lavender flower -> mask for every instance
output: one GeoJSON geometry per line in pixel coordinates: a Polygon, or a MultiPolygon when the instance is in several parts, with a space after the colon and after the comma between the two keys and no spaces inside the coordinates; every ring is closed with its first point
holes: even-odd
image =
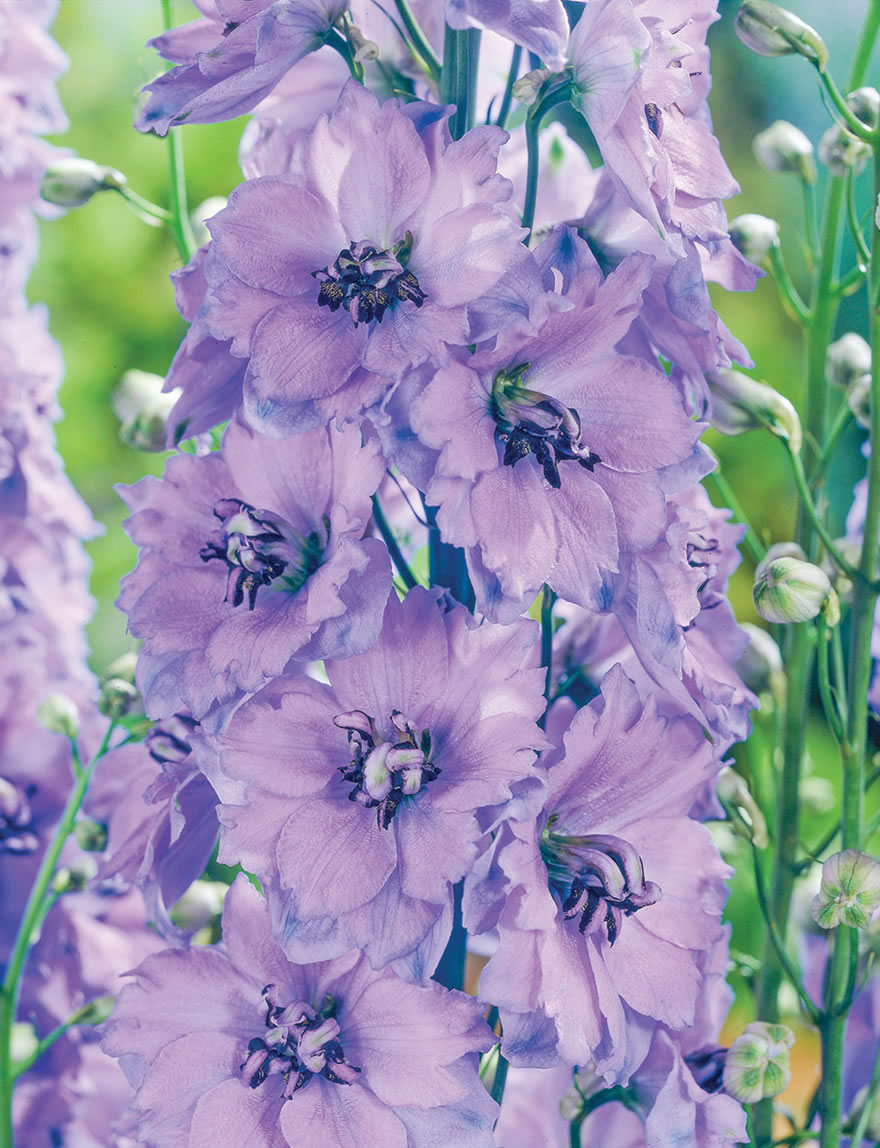
{"type": "Polygon", "coordinates": [[[216,700],[228,701],[237,690],[253,691],[282,672],[292,657],[301,661],[362,651],[373,641],[380,625],[378,607],[387,594],[391,571],[384,545],[373,539],[361,540],[370,512],[368,499],[380,481],[383,464],[374,440],[363,445],[357,426],[341,431],[319,428],[298,440],[296,451],[281,441],[263,439],[236,422],[226,431],[221,451],[201,458],[182,454],[169,460],[164,479],[145,478],[125,491],[133,514],[126,527],[143,550],[137,569],[124,580],[120,605],[129,615],[130,633],[145,639],[138,665],[139,682],[149,716],[162,717],[187,709],[200,719],[216,700]]]}
{"type": "Polygon", "coordinates": [[[353,950],[334,960],[308,964],[289,964],[272,936],[266,903],[241,875],[226,896],[222,945],[161,953],[144,961],[120,996],[104,1038],[104,1051],[118,1057],[137,1090],[134,1106],[139,1115],[139,1136],[159,1148],[215,1143],[221,1130],[228,1142],[262,1148],[281,1148],[306,1143],[338,1148],[356,1141],[398,1148],[427,1148],[437,1142],[430,1127],[456,1130],[452,1141],[468,1148],[490,1148],[495,1108],[477,1077],[475,1053],[491,1046],[492,1038],[475,1001],[434,984],[417,988],[388,971],[374,973],[363,956],[353,950]]]}
{"type": "Polygon", "coordinates": [[[442,615],[433,595],[418,587],[401,603],[391,594],[377,644],[364,654],[326,663],[330,686],[306,678],[280,679],[243,704],[216,738],[222,773],[206,767],[223,802],[220,859],[256,873],[266,888],[284,949],[295,960],[327,959],[354,945],[363,948],[376,968],[395,960],[416,980],[430,975],[450,934],[453,885],[470,869],[482,829],[476,814],[508,800],[514,791],[538,775],[535,751],[546,743],[535,722],[542,709],[542,671],[523,667],[536,639],[533,623],[476,626],[462,606],[442,615]]]}
{"type": "Polygon", "coordinates": [[[565,61],[565,48],[569,33],[568,19],[561,0],[492,0],[488,3],[475,0],[446,0],[446,19],[450,27],[459,29],[471,27],[488,29],[519,44],[538,56],[546,67],[561,70],[565,61]]]}

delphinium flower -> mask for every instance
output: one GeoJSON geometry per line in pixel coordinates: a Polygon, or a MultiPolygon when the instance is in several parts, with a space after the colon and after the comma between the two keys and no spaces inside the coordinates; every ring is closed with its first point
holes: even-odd
{"type": "Polygon", "coordinates": [[[223,942],[217,946],[165,951],[147,959],[134,973],[135,981],[123,990],[105,1032],[104,1050],[120,1058],[135,1088],[140,1138],[159,1148],[225,1143],[270,1148],[308,1144],[342,1148],[354,1142],[400,1148],[425,1148],[438,1143],[461,1144],[465,1148],[490,1148],[496,1108],[478,1078],[476,1056],[494,1041],[475,1000],[432,984],[415,987],[388,970],[373,972],[363,954],[352,950],[332,960],[289,964],[274,938],[265,901],[240,875],[227,895],[223,918],[223,942]]]}
{"type": "Polygon", "coordinates": [[[698,957],[722,935],[719,919],[725,896],[723,881],[728,872],[704,827],[688,817],[695,795],[718,767],[698,725],[689,719],[667,720],[658,715],[653,698],[643,705],[623,671],[616,666],[604,678],[601,697],[576,713],[563,737],[553,727],[563,714],[547,724],[558,746],[545,757],[549,786],[537,821],[506,821],[469,879],[465,891],[465,922],[473,932],[497,929],[500,944],[480,977],[480,994],[498,1006],[503,1026],[503,1051],[513,1065],[544,1067],[560,1063],[590,1065],[609,1082],[626,1081],[645,1056],[655,1021],[677,1031],[693,1023],[702,977],[698,957]]]}
{"type": "Polygon", "coordinates": [[[623,553],[654,545],[665,529],[665,486],[684,484],[678,472],[700,463],[693,450],[701,428],[685,415],[679,393],[654,362],[616,353],[615,346],[629,330],[650,274],[650,259],[634,254],[604,280],[585,243],[564,227],[556,232],[535,252],[547,285],[559,278],[568,310],[553,309],[534,337],[515,341],[500,336],[494,348],[458,357],[437,373],[411,407],[410,424],[422,443],[437,453],[425,492],[428,503],[438,507],[437,521],[445,541],[464,547],[481,612],[508,621],[526,608],[546,581],[563,598],[594,610],[606,609],[610,582],[623,553]]]}
{"type": "Polygon", "coordinates": [[[287,434],[325,423],[330,417],[351,418],[379,399],[407,367],[425,361],[446,362],[450,345],[466,346],[471,338],[467,308],[525,256],[520,231],[505,208],[511,185],[495,174],[495,159],[506,134],[491,126],[480,127],[453,142],[445,125],[449,110],[417,103],[401,108],[393,100],[383,105],[354,81],[347,82],[332,117],[319,119],[305,149],[302,172],[247,181],[230,195],[229,206],[208,222],[213,238],[204,269],[210,290],[202,314],[206,330],[217,340],[232,340],[232,353],[249,358],[244,384],[244,410],[252,425],[274,434],[287,434]]]}
{"type": "Polygon", "coordinates": [[[375,440],[364,443],[359,427],[317,429],[299,437],[295,446],[264,438],[235,422],[226,431],[220,451],[202,457],[180,454],[168,460],[164,479],[146,478],[124,491],[133,514],[125,526],[142,551],[137,569],[124,580],[120,605],[129,615],[129,632],[145,640],[138,662],[139,681],[148,715],[162,718],[187,709],[200,719],[216,700],[227,701],[238,691],[253,691],[282,672],[292,657],[304,661],[362,651],[373,641],[381,623],[380,611],[390,584],[390,563],[381,541],[362,538],[370,516],[369,499],[381,479],[383,463],[375,440]]]}
{"type": "Polygon", "coordinates": [[[443,615],[435,593],[416,587],[401,604],[394,593],[389,597],[380,638],[367,653],[325,663],[329,686],[306,677],[279,679],[242,705],[214,741],[220,769],[204,764],[223,803],[217,810],[223,826],[219,858],[256,874],[266,890],[281,942],[293,960],[333,958],[353,945],[363,949],[376,967],[398,960],[406,974],[419,979],[431,974],[450,934],[454,884],[471,868],[483,829],[476,815],[508,801],[516,791],[525,803],[540,776],[534,752],[546,743],[535,723],[543,708],[543,671],[527,666],[536,638],[534,623],[524,621],[511,626],[477,625],[461,605],[443,615]]]}
{"type": "Polygon", "coordinates": [[[149,42],[163,57],[179,65],[144,87],[150,94],[138,116],[135,127],[164,136],[174,124],[219,122],[251,111],[295,63],[324,44],[336,20],[347,7],[345,0],[299,0],[295,6],[282,0],[203,0],[197,5],[203,18],[169,31],[149,42]]]}
{"type": "Polygon", "coordinates": [[[560,68],[564,65],[566,44],[569,36],[569,26],[565,8],[561,0],[492,0],[488,3],[477,0],[446,0],[445,13],[449,26],[455,28],[479,28],[491,30],[513,41],[538,56],[546,68],[560,68]]]}

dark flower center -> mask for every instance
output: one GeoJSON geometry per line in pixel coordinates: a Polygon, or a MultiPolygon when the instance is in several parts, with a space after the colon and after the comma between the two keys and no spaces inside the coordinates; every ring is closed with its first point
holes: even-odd
{"type": "Polygon", "coordinates": [[[182,780],[192,773],[193,768],[188,761],[191,749],[188,739],[190,734],[197,728],[198,723],[189,715],[175,714],[161,721],[144,736],[144,743],[150,755],[162,768],[165,775],[174,780],[182,780]]]}
{"type": "Polygon", "coordinates": [[[24,788],[0,775],[0,854],[6,853],[22,855],[34,852],[39,846],[39,839],[33,827],[33,815],[29,800],[37,790],[37,785],[31,785],[24,788]]]}
{"type": "Polygon", "coordinates": [[[662,111],[657,104],[651,102],[644,104],[644,113],[650,130],[658,139],[662,131],[662,111]]]}
{"type": "Polygon", "coordinates": [[[239,1068],[251,1089],[257,1088],[272,1075],[281,1075],[284,1082],[281,1098],[288,1100],[317,1074],[334,1083],[351,1085],[362,1070],[348,1063],[339,1039],[340,1027],[335,1017],[336,1004],[332,997],[326,996],[319,1011],[299,1000],[286,1005],[279,1004],[275,985],[269,984],[261,991],[267,1007],[264,1035],[249,1040],[246,1059],[239,1068]]]}
{"type": "Polygon", "coordinates": [[[504,445],[503,464],[511,467],[529,454],[534,454],[547,482],[555,489],[562,487],[558,466],[560,461],[575,461],[590,472],[602,459],[583,443],[580,417],[574,409],[566,407],[558,400],[541,392],[522,387],[521,380],[530,367],[530,363],[524,363],[497,373],[493,382],[491,413],[496,423],[496,440],[504,445]]]}
{"type": "Polygon", "coordinates": [[[696,1082],[703,1090],[709,1093],[719,1092],[723,1086],[723,1072],[728,1049],[720,1047],[692,1053],[685,1057],[685,1061],[690,1068],[696,1082]]]}
{"type": "Polygon", "coordinates": [[[594,934],[604,926],[609,943],[613,946],[619,934],[622,919],[659,900],[663,893],[658,885],[645,879],[643,863],[637,851],[624,839],[611,835],[570,836],[550,829],[556,818],[551,817],[541,839],[541,853],[549,874],[551,889],[557,894],[566,920],[578,918],[578,929],[585,937],[594,934]]]}
{"type": "Polygon", "coordinates": [[[406,238],[389,249],[380,250],[366,241],[351,242],[348,248],[342,250],[332,265],[311,273],[319,281],[318,304],[337,311],[341,305],[348,311],[356,328],[360,322],[381,321],[386,311],[399,302],[411,302],[420,309],[426,298],[415,275],[406,268],[412,245],[412,235],[407,231],[406,238]]]}
{"type": "MultiPolygon", "coordinates": [[[[199,554],[205,563],[216,558],[226,563],[229,571],[225,599],[235,607],[243,602],[246,594],[250,610],[254,609],[259,588],[277,582],[280,589],[294,594],[320,566],[324,548],[316,530],[305,537],[297,532],[283,519],[267,510],[257,510],[248,504],[235,499],[222,499],[215,505],[213,513],[222,522],[222,529],[212,534],[199,554]]],[[[329,544],[329,521],[325,516],[324,525],[329,544]]]]}
{"type": "Polygon", "coordinates": [[[724,595],[712,589],[707,589],[711,581],[718,574],[718,564],[721,554],[719,543],[715,538],[706,536],[693,530],[689,535],[686,547],[687,562],[690,567],[704,572],[705,576],[703,581],[696,591],[700,600],[702,609],[711,609],[725,600],[724,595]]]}
{"type": "Polygon", "coordinates": [[[383,738],[377,731],[374,719],[362,711],[356,710],[338,715],[333,719],[336,726],[348,731],[348,742],[352,757],[348,765],[339,767],[345,781],[355,783],[348,798],[368,808],[376,808],[379,827],[388,829],[402,801],[417,794],[440,774],[441,768],[430,762],[431,738],[429,730],[423,730],[418,737],[412,724],[398,711],[393,711],[390,718],[394,741],[383,738]]]}

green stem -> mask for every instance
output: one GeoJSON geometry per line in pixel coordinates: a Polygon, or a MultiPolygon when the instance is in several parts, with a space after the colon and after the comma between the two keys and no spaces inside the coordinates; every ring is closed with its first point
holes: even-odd
{"type": "Polygon", "coordinates": [[[859,261],[866,269],[869,264],[871,255],[870,249],[865,240],[861,224],[859,222],[855,200],[855,181],[853,170],[849,169],[845,177],[846,189],[846,211],[848,227],[855,245],[859,261]]]}
{"type": "Polygon", "coordinates": [[[140,218],[154,226],[159,226],[165,224],[170,224],[172,216],[170,212],[135,192],[129,186],[124,186],[115,189],[140,218]]]}
{"type": "Polygon", "coordinates": [[[466,939],[467,935],[462,923],[462,900],[463,882],[454,885],[453,906],[453,922],[450,938],[433,975],[432,979],[447,988],[463,990],[465,986],[466,956],[466,939]]]}
{"type": "Polygon", "coordinates": [[[824,524],[816,508],[800,456],[792,448],[789,440],[783,440],[790,460],[796,485],[801,499],[801,505],[813,528],[828,552],[840,569],[850,578],[855,581],[863,576],[842,554],[824,524]]]}
{"type": "Polygon", "coordinates": [[[855,115],[837,86],[833,78],[827,70],[819,71],[820,79],[834,106],[844,122],[842,126],[853,135],[864,142],[873,143],[871,130],[855,115]]]}
{"type": "Polygon", "coordinates": [[[496,1061],[496,1065],[491,1092],[491,1096],[494,1101],[500,1105],[502,1101],[504,1093],[508,1071],[509,1063],[501,1051],[499,1044],[499,1049],[496,1061]]]}
{"type": "Polygon", "coordinates": [[[99,750],[87,768],[79,772],[55,833],[45,853],[29,896],[0,991],[0,1144],[13,1146],[12,1105],[13,1068],[11,1061],[11,1032],[15,1019],[23,970],[31,944],[44,919],[49,906],[47,895],[62,850],[73,829],[74,823],[96,764],[106,751],[115,723],[111,723],[99,750]]]}
{"type": "Polygon", "coordinates": [[[444,36],[444,51],[439,93],[441,104],[455,104],[456,110],[448,123],[454,140],[460,138],[473,126],[475,113],[477,69],[480,45],[480,31],[475,29],[455,30],[446,25],[444,36]]]}
{"type": "Polygon", "coordinates": [[[772,245],[769,252],[770,266],[781,300],[787,312],[792,319],[804,325],[808,324],[811,318],[809,310],[799,294],[790,277],[782,255],[781,248],[777,245],[772,245]]]}
{"type": "Polygon", "coordinates": [[[829,726],[838,744],[842,741],[844,733],[844,725],[831,684],[829,674],[829,636],[827,623],[824,617],[820,614],[818,621],[818,644],[817,659],[818,677],[821,700],[829,726]]]}
{"type": "MultiPolygon", "coordinates": [[[[189,262],[197,247],[188,210],[184,163],[183,144],[180,128],[171,128],[168,133],[170,219],[167,223],[184,264],[189,262]]],[[[167,32],[173,27],[173,0],[161,0],[164,27],[167,32]]],[[[174,66],[169,63],[168,68],[174,66]]]]}
{"type": "Polygon", "coordinates": [[[820,464],[822,474],[829,464],[840,439],[849,424],[852,417],[852,413],[845,399],[841,404],[835,416],[821,452],[820,464]]]}
{"type": "Polygon", "coordinates": [[[866,269],[860,266],[856,266],[849,271],[833,288],[835,296],[847,296],[859,288],[866,274],[866,269]]]}
{"type": "Polygon", "coordinates": [[[407,0],[395,0],[396,7],[416,54],[419,56],[430,76],[435,83],[439,80],[441,73],[441,63],[411,10],[407,0]]]}
{"type": "Polygon", "coordinates": [[[745,511],[732,488],[718,467],[705,476],[704,483],[714,489],[722,503],[731,509],[734,520],[744,525],[746,529],[742,544],[756,565],[762,561],[767,551],[759,542],[757,533],[750,523],[745,511]]]}
{"type": "Polygon", "coordinates": [[[546,583],[543,588],[541,607],[541,666],[546,669],[546,674],[544,695],[548,705],[551,697],[552,677],[553,618],[553,609],[556,599],[556,595],[546,583]]]}
{"type": "Polygon", "coordinates": [[[522,47],[517,44],[513,50],[510,67],[498,115],[496,121],[496,125],[505,129],[513,98],[513,88],[518,76],[522,52],[522,47]]]}
{"type": "Polygon", "coordinates": [[[538,187],[539,165],[539,138],[542,121],[553,108],[570,100],[570,92],[567,84],[543,97],[539,97],[529,110],[526,120],[527,170],[526,189],[522,219],[522,226],[528,230],[530,236],[533,229],[538,187]]]}
{"type": "Polygon", "coordinates": [[[811,271],[815,264],[818,254],[819,241],[815,210],[815,196],[814,185],[805,180],[801,180],[803,192],[803,199],[805,230],[808,249],[808,261],[811,271]]]}
{"type": "Polygon", "coordinates": [[[377,495],[373,494],[372,499],[373,518],[389,552],[391,558],[401,578],[408,589],[412,589],[419,584],[409,567],[403,555],[383,512],[377,495]]]}
{"type": "Polygon", "coordinates": [[[324,43],[336,51],[346,64],[352,77],[359,83],[364,84],[364,70],[362,64],[356,60],[350,41],[334,28],[325,36],[324,43]]]}
{"type": "MultiPolygon", "coordinates": [[[[24,1060],[16,1063],[13,1068],[13,1081],[33,1066],[40,1057],[62,1036],[71,1028],[79,1024],[92,1012],[95,1002],[91,1001],[78,1009],[61,1024],[40,1040],[33,1052],[24,1060]]],[[[89,1020],[90,1025],[96,1022],[89,1020]]]]}

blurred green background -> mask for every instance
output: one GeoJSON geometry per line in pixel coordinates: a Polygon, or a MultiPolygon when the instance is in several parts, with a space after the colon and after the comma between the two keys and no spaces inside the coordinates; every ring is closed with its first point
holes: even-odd
{"type": "MultiPolygon", "coordinates": [[[[51,330],[63,349],[67,372],[60,399],[67,415],[57,431],[71,478],[106,531],[88,546],[94,563],[92,586],[98,605],[89,634],[97,671],[133,644],[124,634],[124,619],[113,606],[120,577],[134,565],[136,554],[119,526],[126,513],[112,486],[162,471],[163,456],[141,454],[121,444],[109,397],[122,373],[132,367],[164,374],[186,327],[174,308],[168,273],[180,264],[169,236],[137,220],[118,196],[106,193],[83,208],[43,223],[41,257],[30,284],[30,298],[48,304],[51,330]]],[[[94,160],[123,170],[135,190],[158,203],[166,203],[167,143],[131,129],[133,109],[138,88],[161,70],[161,63],[144,42],[161,30],[160,0],[62,0],[53,33],[72,61],[58,88],[72,123],[69,131],[53,141],[94,160]]],[[[799,58],[761,59],[748,52],[732,34],[735,0],[721,0],[721,21],[712,29],[713,117],[722,149],[744,191],[728,204],[729,217],[753,211],[779,219],[792,276],[804,293],[807,289],[800,187],[793,176],[771,175],[757,165],[750,150],[753,135],[779,117],[793,120],[815,143],[829,123],[812,68],[799,58]]],[[[753,432],[734,440],[708,435],[725,475],[761,535],[769,542],[791,538],[796,502],[782,446],[764,432],[753,432]]],[[[770,280],[763,280],[752,296],[712,292],[722,319],[749,347],[759,375],[800,405],[804,385],[799,332],[782,311],[770,280]]],[[[190,204],[228,193],[240,180],[235,151],[245,120],[221,125],[185,129],[190,204]]],[[[820,29],[832,51],[832,69],[842,86],[849,66],[849,52],[865,9],[865,0],[845,0],[833,6],[795,1],[790,7],[820,29]]],[[[809,839],[818,840],[835,815],[827,791],[837,772],[836,755],[818,721],[812,731],[809,748],[817,779],[809,839]]],[[[841,533],[854,482],[862,474],[861,435],[852,427],[840,445],[830,483],[832,527],[841,533]]],[[[747,853],[731,844],[731,856],[744,875],[734,882],[730,909],[736,947],[754,954],[757,923],[747,853]]],[[[733,586],[733,601],[740,620],[755,620],[751,602],[751,566],[745,560],[733,586]]],[[[844,302],[839,331],[865,332],[865,295],[862,290],[844,302]]],[[[814,1055],[807,1041],[807,1058],[794,1082],[799,1096],[811,1085],[814,1055]]],[[[196,15],[187,0],[177,0],[177,23],[196,15]]],[[[861,187],[860,211],[870,211],[870,187],[861,187]]]]}

